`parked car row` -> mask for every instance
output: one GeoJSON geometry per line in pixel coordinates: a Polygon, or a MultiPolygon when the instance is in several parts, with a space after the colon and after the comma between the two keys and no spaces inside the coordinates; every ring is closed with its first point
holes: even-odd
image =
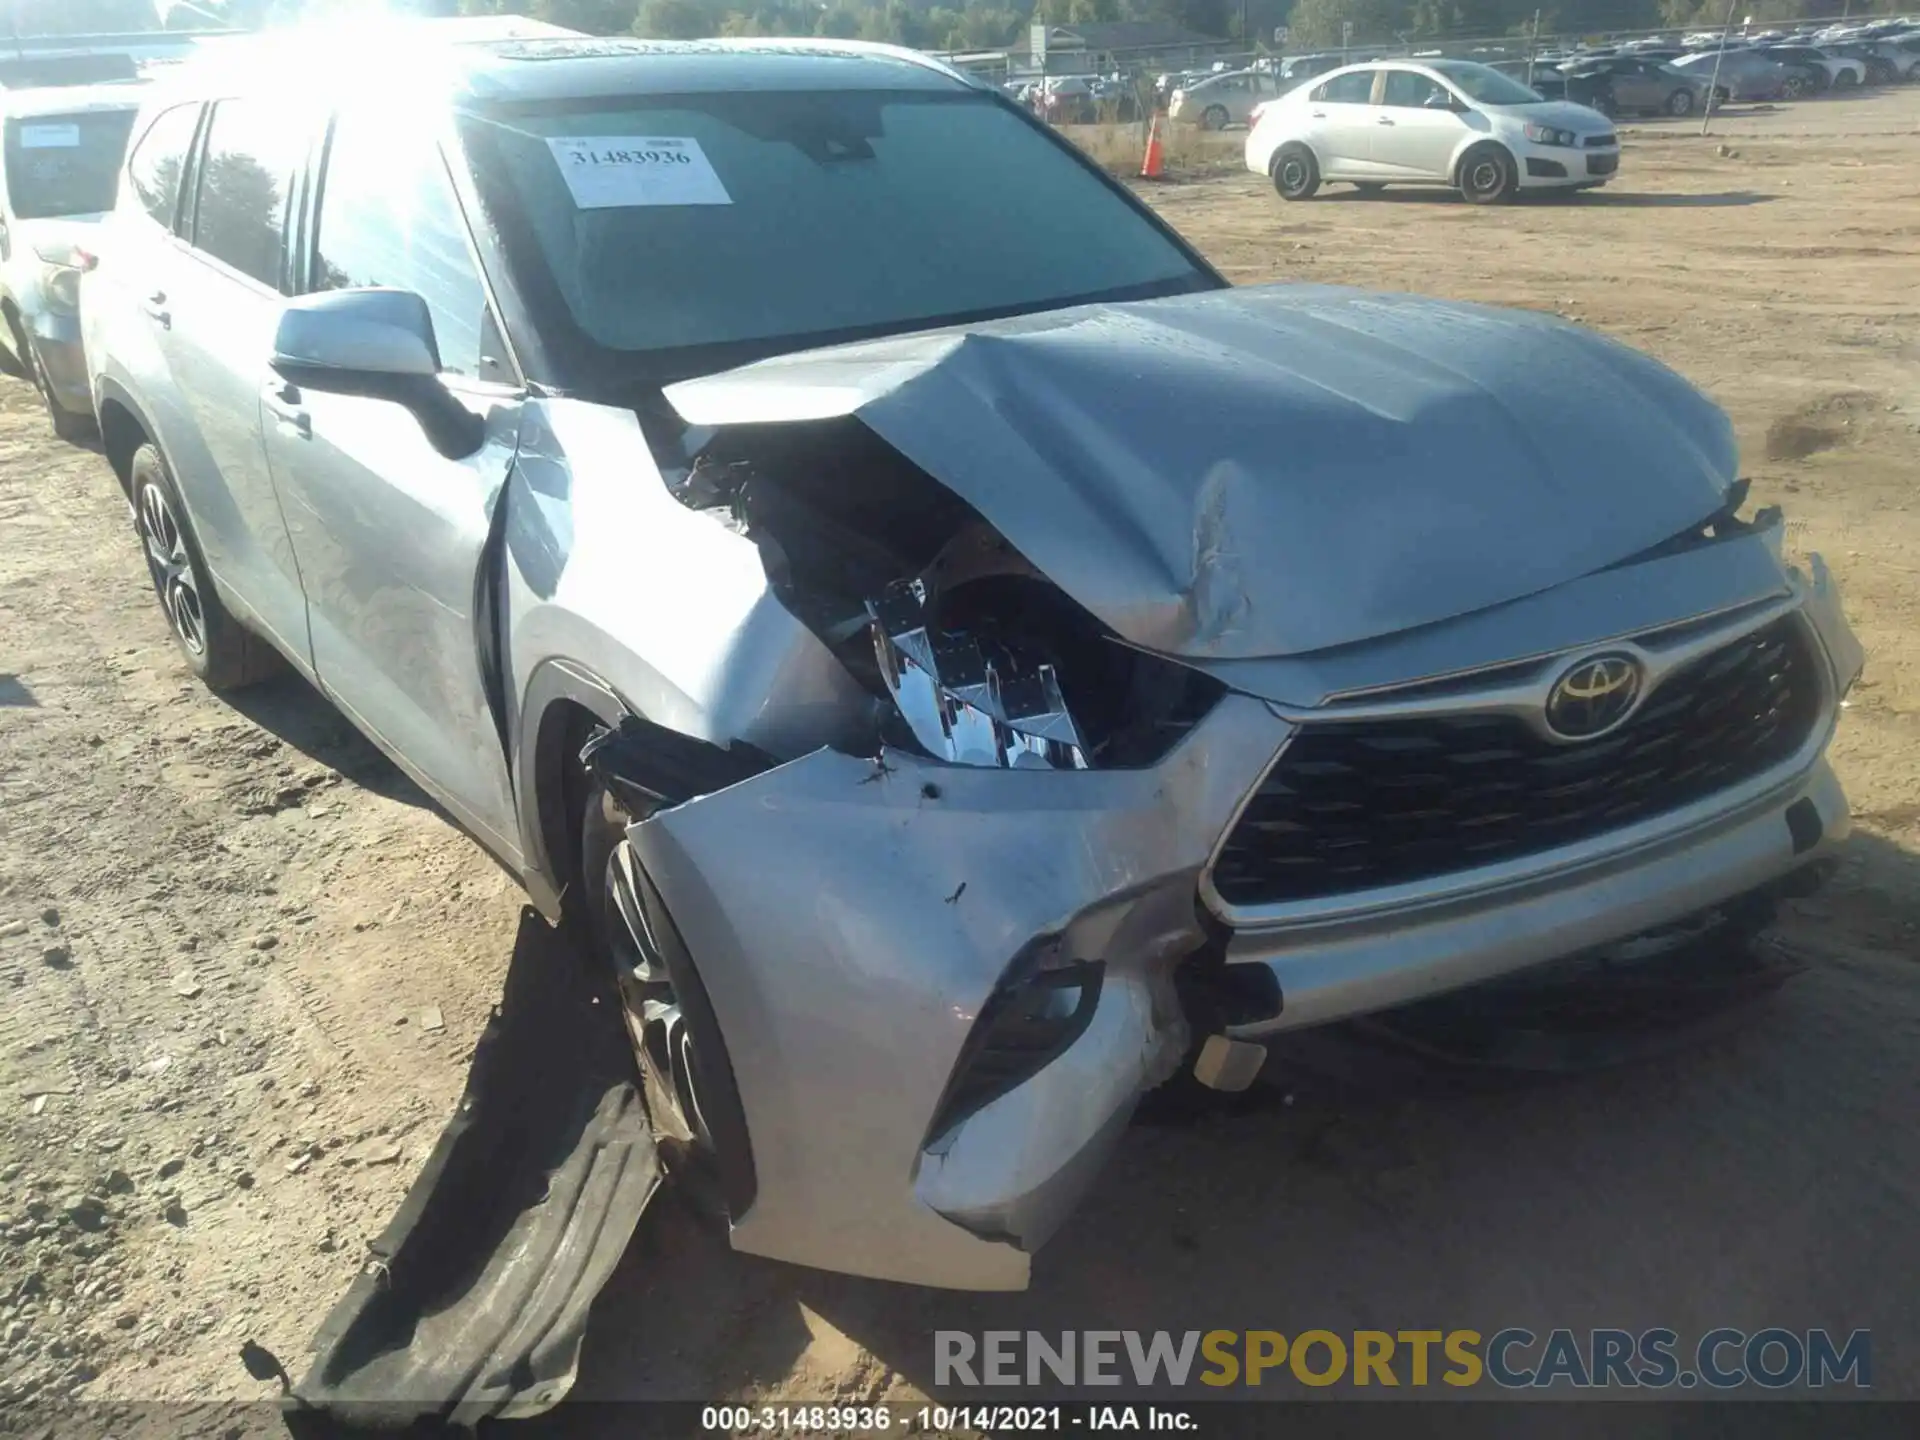
{"type": "Polygon", "coordinates": [[[1829,91],[1920,80],[1920,28],[1902,20],[1859,26],[1766,31],[1750,36],[1689,35],[1678,45],[1645,40],[1572,52],[1543,52],[1531,62],[1507,60],[1498,67],[1553,98],[1567,98],[1613,113],[1657,110],[1681,115],[1700,104],[1718,66],[1719,102],[1793,99],[1829,91]],[[1691,80],[1692,97],[1682,100],[1680,76],[1691,80]]]}
{"type": "MultiPolygon", "coordinates": [[[[1720,36],[1688,36],[1683,42],[1646,39],[1566,51],[1549,50],[1529,59],[1506,46],[1479,46],[1470,58],[1529,85],[1547,99],[1573,101],[1611,116],[1637,113],[1685,116],[1704,109],[1715,86],[1714,103],[1791,99],[1832,90],[1920,80],[1920,28],[1897,22],[1795,33],[1773,31],[1723,44],[1720,36]]],[[[1252,111],[1307,81],[1350,64],[1396,58],[1415,61],[1444,59],[1439,51],[1393,57],[1379,53],[1313,54],[1259,61],[1243,69],[1164,74],[1157,79],[1156,92],[1171,118],[1214,130],[1251,122],[1252,111]]]]}

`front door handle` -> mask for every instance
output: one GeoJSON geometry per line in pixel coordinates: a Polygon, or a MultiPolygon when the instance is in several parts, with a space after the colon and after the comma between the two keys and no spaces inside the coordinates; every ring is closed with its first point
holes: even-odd
{"type": "Polygon", "coordinates": [[[272,382],[263,393],[263,403],[268,411],[273,414],[279,427],[303,439],[310,439],[312,435],[311,415],[300,406],[300,390],[289,382],[272,382]]]}
{"type": "Polygon", "coordinates": [[[167,297],[164,291],[157,290],[149,295],[142,303],[142,310],[163,328],[171,329],[171,312],[165,308],[167,297]]]}
{"type": "Polygon", "coordinates": [[[1377,124],[1387,126],[1393,126],[1396,122],[1390,117],[1384,115],[1377,117],[1377,124]]]}
{"type": "Polygon", "coordinates": [[[1316,111],[1312,113],[1312,117],[1316,119],[1323,119],[1327,118],[1325,112],[1316,111]]]}

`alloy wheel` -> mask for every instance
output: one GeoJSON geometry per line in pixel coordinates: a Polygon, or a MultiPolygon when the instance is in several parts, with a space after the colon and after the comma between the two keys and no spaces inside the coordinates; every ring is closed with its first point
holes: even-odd
{"type": "Polygon", "coordinates": [[[177,637],[195,657],[206,654],[206,624],[197,582],[182,530],[163,491],[151,482],[142,488],[138,510],[139,528],[152,581],[177,637]]]}
{"type": "Polygon", "coordinates": [[[641,1068],[644,1095],[657,1138],[687,1148],[710,1149],[712,1143],[696,1089],[692,1037],[643,900],[638,861],[629,842],[622,838],[608,855],[603,883],[603,931],[614,962],[624,1017],[641,1068]]]}

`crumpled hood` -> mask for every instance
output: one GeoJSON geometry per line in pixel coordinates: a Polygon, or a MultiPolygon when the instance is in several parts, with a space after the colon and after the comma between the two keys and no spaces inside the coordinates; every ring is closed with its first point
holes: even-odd
{"type": "Polygon", "coordinates": [[[1714,405],[1663,365],[1605,338],[1541,314],[1323,286],[1279,285],[1073,309],[788,355],[668,387],[667,398],[690,424],[795,423],[853,415],[976,509],[1040,569],[1127,642],[1199,661],[1301,654],[1427,625],[1520,598],[1600,569],[1678,534],[1720,508],[1737,459],[1730,423],[1714,405]]]}

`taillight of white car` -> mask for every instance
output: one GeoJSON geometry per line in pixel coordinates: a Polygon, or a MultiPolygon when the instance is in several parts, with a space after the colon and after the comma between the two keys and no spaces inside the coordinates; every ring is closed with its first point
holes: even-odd
{"type": "Polygon", "coordinates": [[[1248,123],[1250,128],[1258,124],[1263,113],[1268,109],[1272,102],[1268,101],[1255,105],[1249,113],[1248,123]]]}

